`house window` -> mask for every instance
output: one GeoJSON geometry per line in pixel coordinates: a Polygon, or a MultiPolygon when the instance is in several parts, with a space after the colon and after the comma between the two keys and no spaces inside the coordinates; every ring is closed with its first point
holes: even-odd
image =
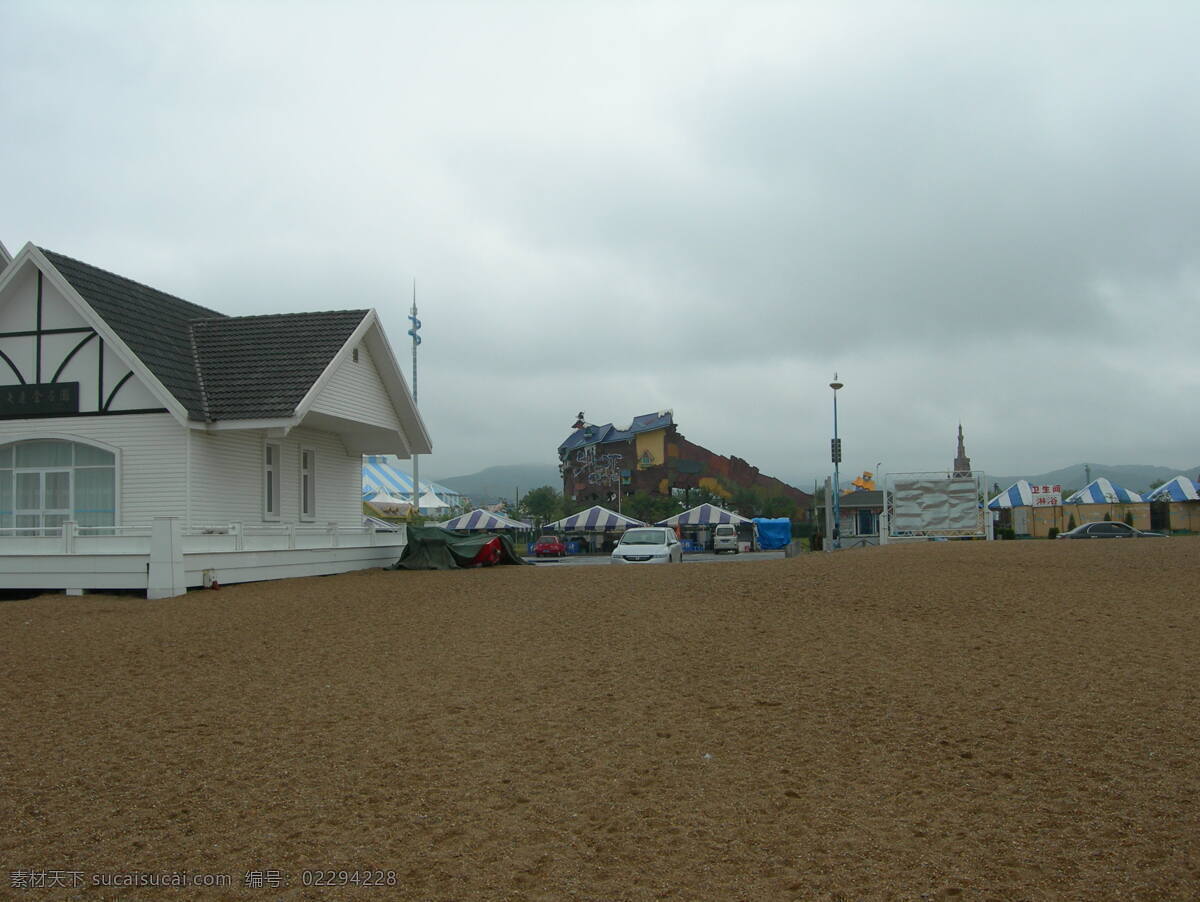
{"type": "Polygon", "coordinates": [[[21,530],[19,534],[34,535],[55,534],[64,522],[72,519],[81,527],[114,527],[116,522],[116,459],[113,453],[90,445],[62,440],[34,440],[0,446],[0,528],[21,530]]]}
{"type": "Polygon", "coordinates": [[[279,519],[280,515],[279,473],[280,467],[280,446],[276,444],[266,444],[264,451],[264,500],[263,513],[264,519],[279,519]]]}
{"type": "Polygon", "coordinates": [[[358,347],[352,348],[352,362],[357,363],[359,362],[359,351],[358,347]]]}
{"type": "Polygon", "coordinates": [[[305,520],[314,520],[316,515],[316,452],[312,449],[301,449],[300,456],[300,519],[305,520]]]}

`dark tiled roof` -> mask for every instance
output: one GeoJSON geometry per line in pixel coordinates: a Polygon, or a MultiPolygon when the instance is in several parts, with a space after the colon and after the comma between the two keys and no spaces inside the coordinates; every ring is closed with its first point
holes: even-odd
{"type": "Polygon", "coordinates": [[[203,418],[203,404],[191,347],[190,325],[193,320],[220,318],[222,314],[54,252],[42,249],[43,254],[187,410],[193,418],[203,418]]]}
{"type": "Polygon", "coordinates": [[[366,315],[364,310],[230,317],[43,248],[43,254],[176,398],[194,419],[253,419],[289,416],[366,315]]]}
{"type": "Polygon", "coordinates": [[[881,490],[848,491],[840,496],[839,502],[841,509],[856,508],[881,508],[883,503],[883,494],[881,490]]]}
{"type": "Polygon", "coordinates": [[[216,420],[285,417],[291,414],[367,314],[365,310],[285,314],[202,320],[191,324],[209,417],[216,420]]]}
{"type": "Polygon", "coordinates": [[[628,429],[618,429],[611,423],[600,426],[589,425],[576,430],[559,445],[560,453],[593,444],[603,444],[627,440],[639,433],[667,427],[673,425],[673,415],[671,411],[645,414],[635,417],[628,429]]]}

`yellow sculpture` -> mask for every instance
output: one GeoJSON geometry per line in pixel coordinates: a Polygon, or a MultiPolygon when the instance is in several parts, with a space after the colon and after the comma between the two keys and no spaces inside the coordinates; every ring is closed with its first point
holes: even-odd
{"type": "Polygon", "coordinates": [[[874,481],[874,474],[870,471],[863,471],[863,475],[851,481],[855,491],[874,491],[876,487],[874,481]]]}

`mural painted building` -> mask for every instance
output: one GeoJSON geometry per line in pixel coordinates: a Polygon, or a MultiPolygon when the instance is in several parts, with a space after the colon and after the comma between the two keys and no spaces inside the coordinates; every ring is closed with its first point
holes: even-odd
{"type": "Polygon", "coordinates": [[[773,477],[767,476],[741,458],[720,455],[690,441],[678,431],[671,410],[639,415],[625,428],[587,423],[581,411],[572,432],[558,447],[564,495],[572,500],[605,503],[616,500],[618,492],[625,495],[641,492],[662,495],[705,489],[727,500],[738,487],[760,490],[766,497],[783,496],[795,502],[798,517],[807,518],[811,515],[812,496],[773,477]]]}

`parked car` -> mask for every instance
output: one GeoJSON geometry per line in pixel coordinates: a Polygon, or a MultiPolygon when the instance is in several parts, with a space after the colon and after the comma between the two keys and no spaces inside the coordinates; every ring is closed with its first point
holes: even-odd
{"type": "Polygon", "coordinates": [[[626,530],[613,550],[610,559],[611,564],[655,563],[664,564],[682,562],[682,546],[673,529],[661,527],[640,527],[626,530]]]}
{"type": "Polygon", "coordinates": [[[553,556],[554,557],[564,557],[567,551],[566,546],[558,536],[550,534],[546,534],[538,537],[534,545],[533,550],[535,557],[553,556]]]}
{"type": "Polygon", "coordinates": [[[1165,537],[1163,533],[1139,530],[1122,522],[1110,521],[1103,521],[1084,524],[1066,532],[1058,534],[1057,539],[1133,538],[1146,537],[1165,537]]]}
{"type": "Polygon", "coordinates": [[[713,548],[714,553],[720,553],[724,551],[731,551],[735,554],[739,553],[739,541],[736,527],[731,524],[719,524],[714,527],[713,548]]]}

